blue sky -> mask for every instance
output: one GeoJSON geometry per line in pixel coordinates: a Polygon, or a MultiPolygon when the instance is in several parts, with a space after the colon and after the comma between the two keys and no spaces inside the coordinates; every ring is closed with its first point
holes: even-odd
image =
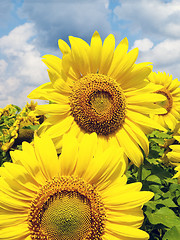
{"type": "Polygon", "coordinates": [[[139,47],[139,54],[137,62],[152,62],[154,67],[153,71],[164,71],[174,76],[172,77],[180,79],[180,0],[76,0],[0,0],[0,94],[0,107],[4,107],[8,104],[12,103],[22,107],[28,100],[27,95],[35,88],[44,83],[49,81],[46,68],[41,59],[44,54],[52,54],[61,57],[57,43],[59,38],[68,42],[68,35],[84,38],[89,44],[93,32],[97,30],[103,39],[110,33],[114,34],[117,44],[126,36],[129,41],[129,50],[135,47],[139,47]]]}

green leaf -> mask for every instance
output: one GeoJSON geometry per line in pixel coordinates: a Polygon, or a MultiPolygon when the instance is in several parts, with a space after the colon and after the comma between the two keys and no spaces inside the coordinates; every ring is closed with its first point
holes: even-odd
{"type": "Polygon", "coordinates": [[[180,196],[177,200],[178,205],[180,206],[180,196]]]}
{"type": "Polygon", "coordinates": [[[151,173],[151,170],[148,170],[144,168],[142,168],[142,180],[146,179],[151,173]]]}
{"type": "Polygon", "coordinates": [[[167,207],[177,207],[177,206],[174,202],[173,200],[169,199],[163,199],[165,200],[161,199],[159,199],[155,201],[150,201],[145,204],[153,210],[156,210],[157,209],[157,205],[163,205],[167,207]]]}
{"type": "Polygon", "coordinates": [[[38,129],[40,125],[30,125],[28,126],[24,126],[23,129],[30,129],[34,131],[38,129]]]}
{"type": "Polygon", "coordinates": [[[168,139],[172,138],[171,133],[167,133],[158,131],[155,131],[155,136],[159,138],[166,139],[168,139]]]}
{"type": "Polygon", "coordinates": [[[171,133],[159,132],[161,131],[156,130],[154,131],[150,134],[148,134],[148,137],[151,138],[156,137],[157,138],[168,139],[172,138],[171,133]]]}
{"type": "Polygon", "coordinates": [[[153,141],[158,144],[164,144],[164,139],[160,138],[161,139],[156,138],[152,138],[151,141],[153,141]]]}
{"type": "Polygon", "coordinates": [[[154,182],[156,184],[161,184],[161,182],[160,178],[155,175],[151,175],[147,177],[146,180],[152,182],[154,182]]]}
{"type": "Polygon", "coordinates": [[[178,240],[180,237],[180,227],[175,226],[173,227],[169,230],[167,231],[163,237],[163,240],[178,240]]]}
{"type": "Polygon", "coordinates": [[[162,193],[162,197],[165,198],[172,198],[172,195],[170,191],[166,191],[168,192],[162,193]]]}
{"type": "Polygon", "coordinates": [[[178,191],[180,191],[180,185],[178,184],[174,184],[176,183],[172,184],[171,185],[169,189],[169,191],[173,192],[178,191]]]}
{"type": "Polygon", "coordinates": [[[161,195],[164,193],[160,190],[160,185],[149,185],[149,189],[155,193],[159,193],[157,194],[161,195]]]}
{"type": "Polygon", "coordinates": [[[180,225],[180,220],[173,211],[167,207],[163,207],[159,209],[153,213],[147,212],[146,213],[147,216],[150,222],[150,223],[155,225],[157,224],[161,224],[165,225],[165,226],[170,228],[174,226],[175,225],[180,225]]]}

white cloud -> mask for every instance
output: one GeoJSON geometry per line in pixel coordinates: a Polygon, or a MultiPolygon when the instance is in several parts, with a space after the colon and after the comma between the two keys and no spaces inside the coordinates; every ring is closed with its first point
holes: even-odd
{"type": "Polygon", "coordinates": [[[180,78],[180,15],[180,0],[163,1],[165,0],[141,0],[137,1],[131,0],[122,1],[124,0],[119,0],[120,5],[116,6],[114,13],[121,23],[122,21],[122,28],[120,24],[120,30],[126,27],[127,33],[131,36],[135,35],[136,40],[132,48],[137,47],[140,49],[138,61],[140,62],[145,61],[149,62],[153,62],[153,71],[164,71],[168,73],[173,75],[174,78],[180,78]]]}
{"type": "Polygon", "coordinates": [[[36,5],[33,1],[25,0],[22,6],[19,10],[19,15],[27,19],[35,24],[38,33],[37,35],[37,39],[40,46],[46,48],[57,48],[57,40],[60,38],[68,42],[68,36],[70,35],[80,37],[89,42],[90,39],[95,30],[99,31],[99,32],[103,38],[109,34],[111,29],[110,23],[108,17],[109,17],[108,0],[81,0],[77,1],[71,0],[63,0],[59,1],[55,0],[49,1],[42,1],[44,0],[36,1],[36,5]]]}
{"type": "MultiPolygon", "coordinates": [[[[179,26],[180,18],[180,0],[174,0],[167,2],[160,0],[137,0],[139,1],[130,0],[122,1],[124,0],[119,0],[120,4],[114,10],[115,15],[117,16],[119,20],[125,20],[130,32],[135,34],[139,33],[146,37],[148,36],[155,37],[159,39],[168,38],[180,38],[180,24],[179,26]]],[[[123,26],[124,28],[124,23],[123,26]]]]}
{"type": "Polygon", "coordinates": [[[34,42],[35,41],[34,37],[36,33],[33,24],[29,23],[25,23],[25,24],[17,27],[10,32],[9,35],[0,38],[0,45],[1,57],[4,57],[0,61],[0,88],[1,92],[0,99],[0,106],[3,107],[8,104],[12,103],[20,106],[20,107],[24,106],[25,102],[28,100],[26,96],[35,88],[43,83],[48,81],[48,76],[45,65],[41,60],[40,52],[36,48],[34,42]]]}
{"type": "Polygon", "coordinates": [[[0,73],[3,74],[6,70],[8,64],[5,60],[1,59],[0,60],[0,73]]]}
{"type": "Polygon", "coordinates": [[[152,62],[154,66],[154,71],[164,71],[168,73],[173,75],[174,78],[179,78],[180,80],[180,40],[177,40],[167,39],[152,47],[154,48],[147,50],[149,51],[141,52],[140,53],[138,61],[141,62],[147,61],[148,62],[152,62]]]}
{"type": "Polygon", "coordinates": [[[141,52],[144,52],[150,50],[153,46],[154,45],[152,41],[150,39],[146,38],[145,38],[141,40],[136,40],[134,43],[133,47],[131,48],[135,48],[138,47],[141,52]]]}

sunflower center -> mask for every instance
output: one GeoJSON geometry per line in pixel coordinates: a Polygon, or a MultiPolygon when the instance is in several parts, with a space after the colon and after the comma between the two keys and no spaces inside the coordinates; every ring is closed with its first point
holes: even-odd
{"type": "Polygon", "coordinates": [[[71,112],[73,116],[75,121],[79,126],[80,128],[89,133],[94,132],[101,135],[108,135],[116,131],[123,125],[125,117],[126,111],[126,103],[124,94],[121,88],[117,82],[111,78],[107,76],[100,74],[88,74],[79,80],[75,83],[70,96],[70,100],[71,112]]]}
{"type": "Polygon", "coordinates": [[[105,214],[104,206],[94,186],[87,183],[84,180],[72,177],[62,177],[59,179],[54,179],[50,181],[44,186],[40,190],[36,197],[32,202],[30,211],[28,219],[29,227],[31,234],[31,239],[63,240],[78,240],[85,239],[89,240],[94,239],[100,240],[104,232],[105,214]]]}
{"type": "Polygon", "coordinates": [[[88,203],[83,197],[75,193],[63,193],[62,196],[58,196],[58,198],[51,197],[46,204],[47,209],[42,216],[41,227],[43,231],[47,235],[52,239],[62,239],[66,240],[75,239],[80,239],[87,235],[90,231],[91,227],[91,223],[90,221],[91,217],[90,212],[90,207],[88,203]]]}
{"type": "Polygon", "coordinates": [[[160,105],[166,109],[167,111],[167,113],[163,114],[159,114],[161,115],[165,115],[169,113],[172,108],[173,102],[172,96],[171,95],[168,89],[164,88],[161,89],[157,91],[156,92],[156,93],[161,94],[166,97],[166,100],[161,102],[160,101],[160,105]]]}
{"type": "Polygon", "coordinates": [[[112,104],[112,100],[111,95],[107,92],[101,91],[97,91],[99,92],[94,92],[91,96],[90,103],[92,107],[93,108],[94,108],[97,113],[100,114],[106,113],[109,108],[111,108],[112,104]]]}

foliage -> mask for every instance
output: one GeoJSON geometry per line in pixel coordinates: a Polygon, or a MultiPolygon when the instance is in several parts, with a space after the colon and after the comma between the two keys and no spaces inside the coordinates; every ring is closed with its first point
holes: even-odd
{"type": "Polygon", "coordinates": [[[164,133],[157,131],[155,131],[148,135],[150,146],[150,151],[148,157],[146,157],[142,166],[138,170],[135,166],[130,166],[127,173],[128,178],[128,182],[142,181],[142,190],[154,192],[154,198],[150,201],[144,205],[143,209],[145,216],[145,220],[141,229],[142,229],[150,234],[150,240],[175,240],[179,239],[180,233],[180,184],[177,183],[177,179],[172,179],[175,173],[173,167],[162,160],[161,158],[166,150],[163,146],[166,139],[172,139],[171,133],[164,133]]]}

